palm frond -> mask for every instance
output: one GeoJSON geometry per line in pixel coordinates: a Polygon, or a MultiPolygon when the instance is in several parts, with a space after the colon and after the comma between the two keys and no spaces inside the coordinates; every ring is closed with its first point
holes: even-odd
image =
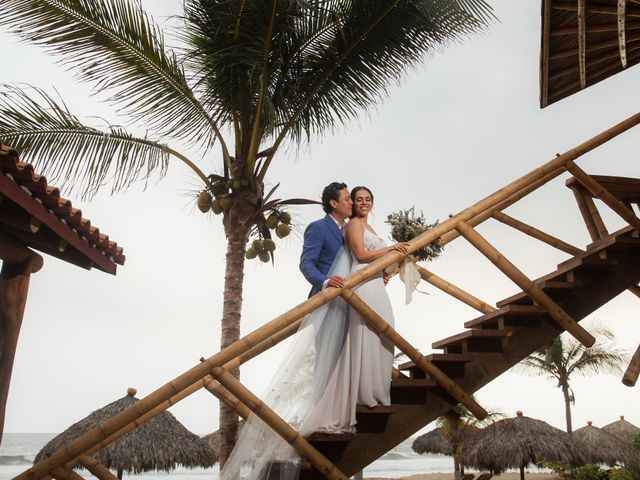
{"type": "Polygon", "coordinates": [[[455,0],[357,0],[349,2],[313,2],[304,14],[308,16],[312,27],[321,27],[320,34],[313,31],[312,42],[301,36],[303,50],[291,52],[290,73],[281,77],[286,80],[284,85],[272,84],[274,101],[280,105],[278,123],[290,127],[295,138],[321,133],[339,124],[344,124],[356,117],[360,111],[376,104],[386,93],[389,86],[400,79],[404,73],[421,62],[429,54],[486,26],[491,16],[491,8],[482,0],[459,1],[455,0]],[[326,6],[331,5],[332,11],[327,14],[326,6]]]}
{"type": "Polygon", "coordinates": [[[98,1],[92,0],[4,0],[0,12],[0,22],[25,39],[46,48],[50,52],[62,56],[64,64],[76,70],[79,79],[93,83],[97,92],[106,89],[113,93],[110,100],[117,103],[122,111],[162,136],[169,136],[200,145],[209,146],[215,138],[217,127],[213,120],[215,113],[209,114],[194,95],[173,52],[166,49],[161,30],[141,8],[139,4],[123,0],[98,1]]]}
{"type": "Polygon", "coordinates": [[[167,146],[146,138],[136,138],[125,131],[123,127],[110,125],[107,132],[83,125],[64,105],[57,102],[43,91],[34,87],[20,88],[16,86],[5,85],[0,88],[0,140],[20,151],[23,160],[36,164],[42,172],[72,191],[79,191],[84,198],[90,197],[105,183],[111,183],[112,192],[123,189],[140,180],[146,180],[156,172],[161,178],[166,172],[171,151],[167,146]],[[35,99],[29,95],[29,90],[33,90],[35,99]]]}

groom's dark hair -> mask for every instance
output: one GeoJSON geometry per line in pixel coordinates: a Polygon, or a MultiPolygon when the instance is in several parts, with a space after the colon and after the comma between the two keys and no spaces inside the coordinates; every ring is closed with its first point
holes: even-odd
{"type": "Polygon", "coordinates": [[[326,186],[323,191],[321,201],[322,199],[323,210],[328,214],[332,212],[333,208],[330,203],[331,199],[332,200],[338,201],[340,197],[340,191],[348,188],[346,184],[341,182],[333,182],[326,186]]]}

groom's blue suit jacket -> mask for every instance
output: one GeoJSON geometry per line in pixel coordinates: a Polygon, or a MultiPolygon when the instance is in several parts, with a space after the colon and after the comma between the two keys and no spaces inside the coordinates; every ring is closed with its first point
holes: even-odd
{"type": "Polygon", "coordinates": [[[312,289],[309,295],[310,297],[322,290],[323,282],[328,278],[327,274],[336,256],[338,251],[343,244],[344,240],[342,233],[338,226],[331,216],[328,213],[325,217],[311,223],[307,227],[304,234],[304,243],[300,261],[300,269],[305,277],[312,285],[312,289]]]}

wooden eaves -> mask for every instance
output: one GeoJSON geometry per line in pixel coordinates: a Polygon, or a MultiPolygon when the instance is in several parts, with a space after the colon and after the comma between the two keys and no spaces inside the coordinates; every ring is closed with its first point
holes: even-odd
{"type": "Polygon", "coordinates": [[[20,161],[18,152],[0,143],[0,259],[2,263],[0,274],[0,442],[2,438],[6,406],[13,364],[19,335],[26,305],[31,274],[41,270],[44,258],[37,252],[45,253],[86,269],[96,268],[111,274],[116,274],[116,265],[123,265],[125,260],[122,249],[83,217],[80,210],[73,208],[70,201],[61,197],[58,189],[48,185],[45,177],[35,173],[32,165],[20,161]]]}
{"type": "Polygon", "coordinates": [[[540,69],[540,107],[544,108],[560,100],[591,86],[640,62],[640,1],[633,0],[542,0],[542,11],[540,69]]]}

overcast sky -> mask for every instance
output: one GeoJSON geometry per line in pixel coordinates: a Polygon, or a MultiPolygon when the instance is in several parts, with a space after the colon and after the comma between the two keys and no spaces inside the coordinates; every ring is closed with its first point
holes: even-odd
{"type": "MultiPolygon", "coordinates": [[[[387,99],[377,110],[363,114],[358,122],[299,150],[292,147],[278,155],[267,179],[269,186],[280,182],[280,196],[318,198],[324,185],[335,180],[370,186],[376,197],[372,224],[387,238],[386,214],[416,205],[431,220],[447,218],[549,160],[638,111],[639,70],[632,69],[541,111],[538,104],[540,1],[492,1],[498,19],[487,32],[437,53],[390,91],[387,99]]],[[[219,218],[196,210],[192,193],[198,181],[176,161],[164,180],[111,197],[105,192],[88,203],[62,192],[103,232],[123,246],[128,260],[115,276],[79,268],[50,257],[32,280],[14,367],[5,426],[6,432],[59,432],[97,408],[124,395],[128,386],[135,386],[142,397],[219,350],[225,240],[219,218]]],[[[298,269],[304,225],[322,215],[319,206],[295,209],[294,221],[298,233],[278,243],[276,268],[253,261],[246,264],[242,333],[246,334],[305,299],[309,288],[298,269]]],[[[3,57],[2,82],[28,82],[52,92],[55,86],[72,111],[91,123],[98,115],[120,123],[113,110],[91,98],[89,86],[78,82],[41,49],[20,43],[0,29],[3,57]]],[[[432,342],[463,330],[463,323],[479,314],[430,286],[422,285],[431,295],[416,295],[412,304],[404,306],[402,287],[396,279],[388,288],[394,306],[397,330],[426,354],[432,342]]],[[[476,394],[482,405],[512,416],[517,409],[564,429],[563,396],[552,381],[507,373],[476,394]]],[[[508,210],[509,214],[582,248],[590,241],[570,191],[564,185],[565,175],[508,210]]],[[[622,416],[639,426],[638,389],[625,388],[617,377],[573,378],[576,401],[573,411],[574,429],[591,420],[599,427],[622,416]]],[[[428,268],[491,304],[518,291],[515,286],[462,240],[455,241],[428,268]]],[[[486,222],[479,230],[524,272],[535,278],[554,270],[568,256],[498,224],[486,222]]],[[[636,128],[580,159],[579,164],[590,173],[639,177],[637,158],[639,132],[636,128]]],[[[615,334],[620,345],[634,352],[640,338],[638,326],[639,299],[626,292],[589,317],[604,322],[615,334]]],[[[170,410],[191,430],[202,435],[218,428],[217,400],[202,390],[170,410]]],[[[243,366],[242,379],[254,392],[260,392],[283,352],[281,347],[243,366]]],[[[166,17],[180,12],[181,0],[143,0],[143,5],[161,24],[172,25],[166,17]]],[[[205,172],[220,172],[220,154],[217,150],[203,159],[176,143],[171,146],[195,158],[205,172]]],[[[602,208],[610,229],[622,226],[621,221],[602,208]]]]}

